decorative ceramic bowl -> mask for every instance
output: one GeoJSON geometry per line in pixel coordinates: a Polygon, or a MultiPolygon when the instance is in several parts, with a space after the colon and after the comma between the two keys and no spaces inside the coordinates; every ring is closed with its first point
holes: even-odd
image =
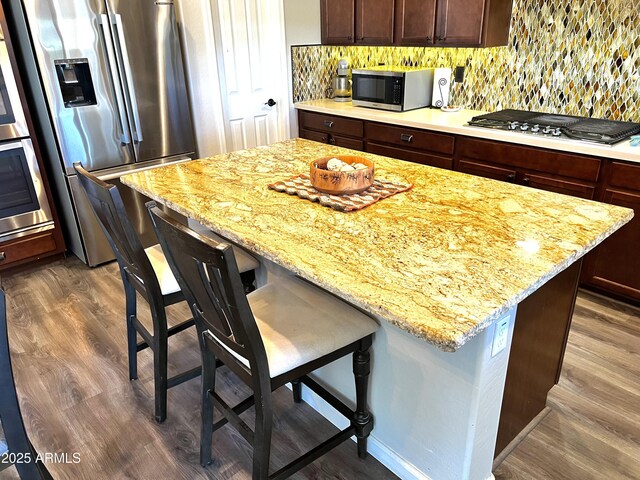
{"type": "Polygon", "coordinates": [[[373,184],[374,178],[374,162],[366,158],[358,156],[342,155],[330,157],[322,157],[311,162],[310,171],[310,180],[314,188],[321,192],[336,195],[346,195],[359,193],[367,189],[373,184]],[[350,165],[358,163],[364,164],[368,168],[348,171],[331,171],[327,169],[327,164],[332,158],[336,158],[350,165]]]}

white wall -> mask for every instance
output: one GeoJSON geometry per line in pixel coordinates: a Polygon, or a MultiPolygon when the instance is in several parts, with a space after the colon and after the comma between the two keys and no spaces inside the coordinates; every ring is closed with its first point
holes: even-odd
{"type": "Polygon", "coordinates": [[[284,0],[285,29],[287,53],[287,69],[288,88],[290,127],[291,137],[298,137],[298,132],[297,115],[293,107],[292,90],[291,45],[309,45],[321,43],[320,0],[284,0]]]}

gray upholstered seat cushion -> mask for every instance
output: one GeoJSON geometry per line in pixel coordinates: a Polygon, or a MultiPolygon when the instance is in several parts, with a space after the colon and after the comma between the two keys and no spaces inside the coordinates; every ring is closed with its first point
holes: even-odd
{"type": "MultiPolygon", "coordinates": [[[[147,248],[145,250],[159,282],[162,294],[166,295],[177,292],[180,288],[168,264],[160,245],[158,244],[147,248]]],[[[259,264],[256,259],[238,247],[232,246],[235,254],[240,273],[258,268],[259,264]]]]}
{"type": "MultiPolygon", "coordinates": [[[[352,343],[376,331],[379,325],[370,317],[332,295],[295,277],[285,277],[256,290],[247,296],[265,347],[269,365],[269,371],[272,378],[312,361],[352,343]]],[[[250,366],[245,359],[236,355],[246,366],[250,366]]]]}

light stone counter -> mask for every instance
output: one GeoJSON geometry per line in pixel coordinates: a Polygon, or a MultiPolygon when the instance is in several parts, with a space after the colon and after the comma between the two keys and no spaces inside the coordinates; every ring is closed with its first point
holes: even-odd
{"type": "Polygon", "coordinates": [[[631,210],[369,154],[361,154],[376,161],[376,177],[415,183],[414,188],[357,212],[341,213],[315,203],[267,189],[267,184],[308,171],[311,159],[353,151],[298,139],[258,148],[122,176],[123,183],[201,223],[242,246],[408,332],[447,351],[455,351],[555,275],[571,264],[632,218],[631,210]]]}
{"type": "Polygon", "coordinates": [[[351,102],[340,103],[329,99],[324,99],[295,103],[295,108],[300,110],[341,116],[435,131],[518,144],[567,152],[635,162],[640,162],[640,147],[631,147],[629,139],[612,146],[606,146],[575,141],[541,137],[514,132],[467,126],[466,123],[473,117],[487,112],[464,109],[458,112],[446,113],[438,109],[426,108],[403,112],[393,112],[361,107],[354,107],[351,102]]]}

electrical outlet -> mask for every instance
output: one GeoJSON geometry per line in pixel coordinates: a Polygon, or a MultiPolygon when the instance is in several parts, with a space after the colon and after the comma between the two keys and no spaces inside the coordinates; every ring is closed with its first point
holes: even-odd
{"type": "Polygon", "coordinates": [[[493,357],[506,348],[508,336],[509,324],[509,317],[506,317],[496,322],[495,327],[492,346],[492,351],[491,356],[493,357]]]}
{"type": "Polygon", "coordinates": [[[457,66],[454,71],[454,82],[458,83],[462,83],[464,80],[465,67],[463,66],[457,66]]]}

